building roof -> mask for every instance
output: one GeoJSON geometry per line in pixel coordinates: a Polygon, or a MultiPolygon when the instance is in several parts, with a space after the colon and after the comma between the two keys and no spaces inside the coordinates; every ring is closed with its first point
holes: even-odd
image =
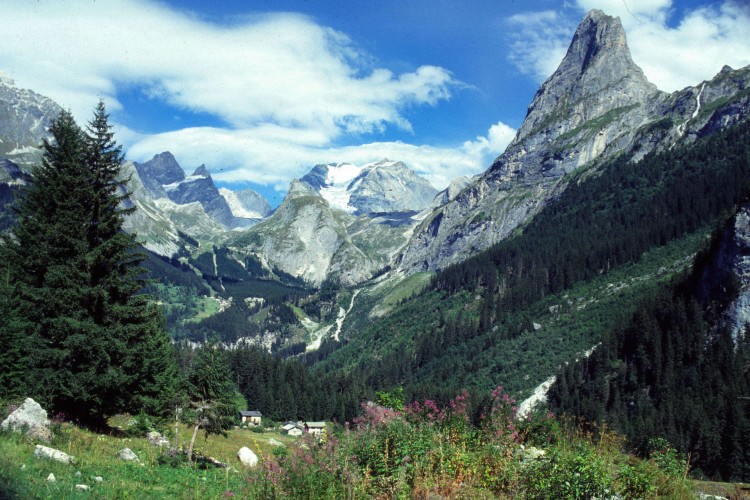
{"type": "Polygon", "coordinates": [[[308,427],[309,428],[325,428],[326,424],[325,422],[306,422],[306,424],[308,427]]]}
{"type": "Polygon", "coordinates": [[[250,410],[252,411],[240,411],[240,415],[244,417],[262,417],[262,413],[260,411],[254,410],[250,410]]]}

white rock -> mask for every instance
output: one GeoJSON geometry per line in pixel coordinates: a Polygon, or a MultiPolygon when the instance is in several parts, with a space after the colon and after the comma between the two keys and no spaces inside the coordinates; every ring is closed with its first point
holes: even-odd
{"type": "Polygon", "coordinates": [[[82,484],[77,484],[75,487],[76,490],[87,491],[90,489],[88,485],[82,484]]]}
{"type": "Polygon", "coordinates": [[[276,447],[283,446],[281,447],[285,446],[284,443],[281,442],[273,438],[269,438],[268,443],[269,444],[273,446],[278,446],[276,447]]]}
{"type": "Polygon", "coordinates": [[[65,464],[69,464],[74,462],[74,457],[67,454],[61,451],[55,449],[40,445],[36,445],[35,448],[34,455],[39,458],[51,459],[65,464]]]}
{"type": "Polygon", "coordinates": [[[242,447],[238,453],[238,458],[242,464],[248,467],[255,467],[258,462],[258,458],[253,451],[246,447],[242,447]]]}
{"type": "Polygon", "coordinates": [[[50,473],[47,478],[47,481],[50,482],[56,482],[56,479],[53,473],[50,473]]]}
{"type": "Polygon", "coordinates": [[[169,446],[170,442],[163,437],[158,431],[152,431],[147,434],[147,439],[150,444],[161,447],[164,446],[169,446]]]}
{"type": "Polygon", "coordinates": [[[94,476],[94,481],[98,483],[99,483],[103,482],[103,478],[100,476],[96,476],[95,478],[94,476]]]}
{"type": "Polygon", "coordinates": [[[133,451],[128,448],[124,448],[118,452],[117,456],[123,460],[128,461],[140,461],[138,457],[133,451]]]}
{"type": "Polygon", "coordinates": [[[22,405],[9,415],[0,425],[3,430],[11,429],[16,432],[20,432],[25,429],[32,429],[38,427],[48,427],[50,422],[47,417],[47,412],[36,402],[31,398],[27,398],[22,405]]]}

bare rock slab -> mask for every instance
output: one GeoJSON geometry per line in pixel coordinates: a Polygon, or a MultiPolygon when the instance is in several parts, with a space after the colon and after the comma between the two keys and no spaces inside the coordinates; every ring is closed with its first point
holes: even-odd
{"type": "Polygon", "coordinates": [[[35,448],[34,455],[38,458],[53,460],[62,463],[66,464],[70,464],[75,461],[74,457],[63,452],[55,449],[40,445],[36,445],[35,448]]]}

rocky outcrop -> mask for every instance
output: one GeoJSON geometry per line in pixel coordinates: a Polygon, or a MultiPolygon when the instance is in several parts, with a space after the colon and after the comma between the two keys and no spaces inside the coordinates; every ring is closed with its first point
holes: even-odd
{"type": "Polygon", "coordinates": [[[168,199],[174,203],[183,206],[197,203],[208,216],[226,228],[249,227],[270,212],[268,202],[259,194],[251,190],[247,190],[237,193],[227,190],[223,193],[217,188],[206,166],[202,165],[195,170],[192,175],[186,177],[182,168],[170,152],[164,152],[154,156],[151,160],[143,163],[133,163],[141,184],[153,199],[168,199]],[[230,199],[234,206],[234,211],[230,206],[230,199]]]}
{"type": "Polygon", "coordinates": [[[52,440],[52,433],[49,428],[50,422],[47,416],[47,412],[35,401],[31,398],[27,398],[22,405],[10,414],[0,425],[3,430],[10,430],[16,432],[25,432],[27,437],[32,440],[36,440],[48,443],[52,440]]]}
{"type": "Polygon", "coordinates": [[[138,241],[147,249],[157,254],[169,257],[178,252],[180,248],[190,246],[192,243],[186,239],[185,235],[196,240],[217,241],[225,235],[226,229],[207,215],[200,204],[196,202],[180,206],[167,198],[155,198],[142,182],[141,178],[137,173],[135,164],[127,161],[122,168],[122,177],[129,178],[128,187],[132,194],[129,204],[137,209],[127,216],[124,223],[124,230],[137,234],[138,241]]]}
{"type": "Polygon", "coordinates": [[[736,280],[738,289],[737,295],[728,307],[726,315],[734,337],[743,336],[750,325],[750,206],[746,205],[736,214],[734,225],[734,233],[732,239],[732,256],[731,267],[736,280]]]}
{"type": "Polygon", "coordinates": [[[65,464],[71,464],[75,462],[75,458],[59,450],[36,444],[34,454],[37,458],[46,459],[56,461],[65,464]]]}
{"type": "Polygon", "coordinates": [[[219,192],[204,164],[196,169],[192,175],[180,181],[163,186],[170,200],[181,205],[198,202],[209,216],[226,227],[234,227],[234,216],[225,198],[219,192]]]}
{"type": "Polygon", "coordinates": [[[0,158],[6,158],[21,166],[26,171],[34,164],[39,161],[41,154],[41,145],[52,120],[60,114],[62,108],[53,101],[30,90],[17,88],[12,80],[5,78],[0,78],[0,158]]]}
{"type": "Polygon", "coordinates": [[[437,194],[437,190],[425,179],[421,177],[401,162],[392,162],[387,159],[382,161],[366,166],[360,175],[352,181],[351,197],[348,203],[355,208],[355,214],[414,211],[418,211],[426,207],[437,194]]]}
{"type": "Polygon", "coordinates": [[[134,163],[135,169],[143,185],[154,198],[160,198],[167,197],[167,193],[163,186],[180,182],[185,179],[185,173],[174,157],[170,152],[164,152],[155,155],[151,160],[141,163],[134,163]]]}
{"type": "Polygon", "coordinates": [[[406,241],[401,228],[364,216],[356,217],[333,207],[306,183],[294,180],[285,199],[272,215],[260,223],[230,239],[227,245],[239,254],[254,254],[270,269],[276,268],[317,285],[329,277],[348,285],[362,282],[387,264],[406,241]]]}
{"type": "Polygon", "coordinates": [[[701,273],[699,282],[698,295],[699,300],[704,303],[711,302],[724,305],[723,320],[719,323],[719,327],[728,327],[735,339],[744,335],[750,324],[750,204],[746,204],[738,210],[735,216],[724,228],[719,239],[714,242],[716,246],[712,253],[712,259],[701,273]]]}
{"type": "Polygon", "coordinates": [[[138,456],[129,448],[123,448],[117,453],[117,457],[125,461],[130,461],[139,462],[140,460],[138,456]]]}
{"type": "Polygon", "coordinates": [[[588,13],[578,27],[565,57],[556,71],[540,88],[529,106],[526,118],[511,144],[486,172],[460,191],[455,197],[445,196],[443,204],[426,216],[400,257],[399,267],[408,272],[440,269],[457,262],[504,239],[518,226],[536,213],[574,178],[596,170],[606,160],[622,153],[631,154],[636,161],[649,152],[673,147],[747,118],[750,107],[747,89],[750,76],[748,68],[736,71],[726,68],[711,81],[670,94],[659,92],[632,60],[620,21],[595,10],[588,13]]]}
{"type": "Polygon", "coordinates": [[[235,218],[240,218],[258,221],[268,216],[272,210],[268,201],[261,195],[255,191],[250,189],[233,191],[225,188],[220,188],[219,192],[226,200],[235,218]]]}

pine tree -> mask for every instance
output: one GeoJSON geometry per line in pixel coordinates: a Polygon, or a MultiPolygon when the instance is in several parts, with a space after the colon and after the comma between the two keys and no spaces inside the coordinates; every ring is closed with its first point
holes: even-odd
{"type": "Polygon", "coordinates": [[[233,425],[237,417],[237,411],[235,403],[235,390],[232,380],[229,364],[224,353],[213,340],[201,347],[197,352],[194,364],[187,379],[189,398],[195,413],[194,429],[188,450],[188,461],[192,460],[192,453],[197,435],[200,428],[204,430],[206,437],[211,434],[226,435],[226,430],[233,425]]]}
{"type": "Polygon", "coordinates": [[[52,123],[50,129],[51,140],[44,142],[42,164],[33,170],[30,184],[20,198],[17,209],[18,222],[0,247],[6,274],[11,285],[2,289],[13,299],[3,303],[23,331],[24,345],[19,349],[27,358],[27,377],[18,383],[53,409],[87,424],[101,425],[109,415],[122,411],[158,411],[161,402],[169,399],[176,372],[160,314],[140,292],[146,282],[139,266],[144,257],[137,252],[136,237],[121,230],[125,215],[133,209],[121,208],[129,196],[124,180],[120,179],[121,149],[114,142],[104,105],[100,103],[86,134],[78,126],[69,112],[63,112],[52,123]]]}

